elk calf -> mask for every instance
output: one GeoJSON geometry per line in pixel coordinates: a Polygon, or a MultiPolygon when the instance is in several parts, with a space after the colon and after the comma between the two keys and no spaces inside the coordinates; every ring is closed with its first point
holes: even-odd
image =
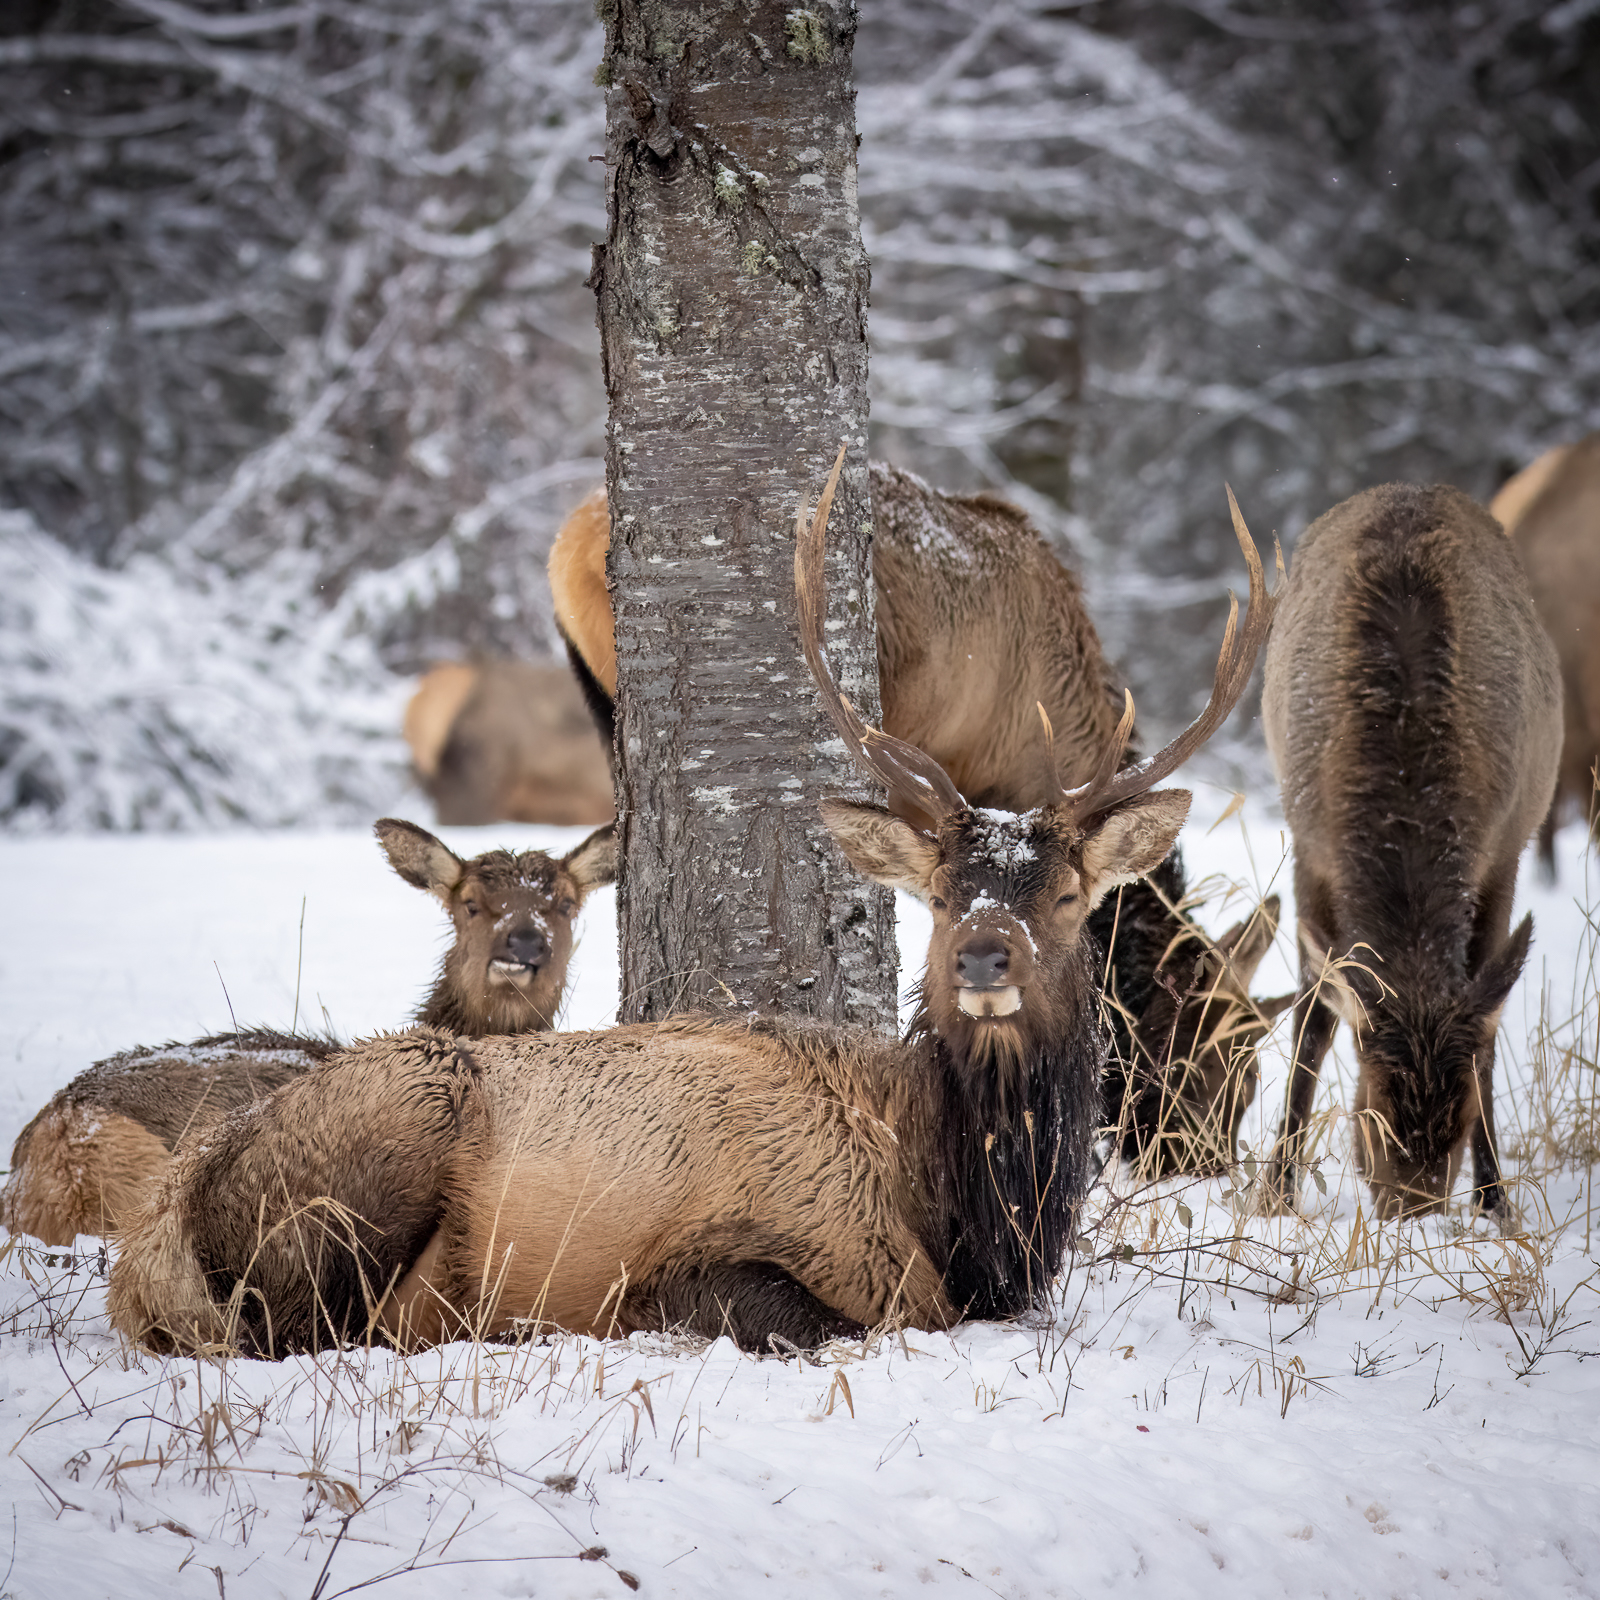
{"type": "Polygon", "coordinates": [[[1296,1202],[1303,1141],[1320,1066],[1340,1015],[1354,1028],[1358,1060],[1356,1157],[1383,1215],[1441,1209],[1470,1141],[1477,1206],[1503,1215],[1505,1205],[1494,1138],[1493,1061],[1499,1013],[1527,955],[1532,918],[1509,931],[1518,855],[1549,804],[1560,749],[1561,705],[1557,662],[1512,547],[1489,514],[1454,488],[1395,484],[1367,490],[1324,514],[1301,536],[1267,654],[1263,717],[1292,839],[1302,967],[1288,1099],[1268,1180],[1284,1205],[1296,1202]]]}
{"type": "Polygon", "coordinates": [[[482,824],[501,820],[570,825],[602,822],[613,814],[614,802],[609,760],[570,673],[557,664],[499,660],[473,665],[449,662],[426,673],[407,708],[404,729],[418,782],[434,803],[442,824],[482,824]]]}
{"type": "MultiPolygon", "coordinates": [[[[134,1049],[96,1063],[58,1092],[17,1137],[7,1186],[0,1194],[0,1218],[10,1231],[32,1234],[51,1246],[69,1245],[78,1234],[115,1232],[143,1197],[181,1139],[204,1131],[326,1061],[342,1047],[330,1039],[253,1030],[151,1049],[134,1049]]],[[[384,818],[374,829],[397,874],[440,898],[455,925],[455,939],[417,1019],[458,1036],[535,1031],[550,1028],[564,992],[575,914],[591,889],[614,878],[614,839],[608,825],[558,861],[537,850],[519,855],[496,850],[464,862],[432,835],[408,822],[384,818]]]]}
{"type": "Polygon", "coordinates": [[[1600,432],[1545,454],[1505,486],[1490,507],[1514,541],[1527,573],[1534,603],[1554,645],[1560,664],[1564,704],[1564,727],[1557,793],[1540,831],[1540,850],[1547,873],[1554,875],[1554,832],[1564,813],[1588,819],[1600,831],[1600,812],[1596,812],[1595,767],[1600,758],[1600,432]]]}
{"type": "Polygon", "coordinates": [[[1198,929],[1178,934],[1152,970],[1150,993],[1135,998],[1136,1012],[1126,1012],[1114,998],[1110,1004],[1114,1043],[1103,1078],[1108,1112],[1120,1157],[1146,1176],[1223,1173],[1235,1164],[1239,1126],[1258,1089],[1257,1048],[1277,1017],[1293,1003],[1293,993],[1267,999],[1251,998],[1249,984],[1278,930],[1279,899],[1273,894],[1248,918],[1233,925],[1212,944],[1198,929]]]}
{"type": "Polygon", "coordinates": [[[923,897],[935,917],[919,1012],[905,1038],[783,1021],[738,1025],[689,1016],[591,1034],[457,1041],[425,1028],[358,1047],[187,1147],[126,1239],[112,1274],[110,1314],[121,1332],[164,1350],[232,1345],[269,1354],[380,1334],[402,1346],[544,1325],[601,1335],[681,1325],[755,1349],[809,1347],[896,1316],[923,1328],[1017,1313],[1041,1302],[1062,1262],[1089,1173],[1103,1051],[1088,914],[1117,885],[1153,869],[1167,854],[1189,807],[1186,791],[1151,791],[1217,727],[1245,685],[1271,611],[1254,548],[1235,521],[1252,569],[1248,625],[1229,624],[1209,706],[1173,745],[1133,767],[1116,768],[1133,707],[1086,783],[1016,817],[969,807],[942,766],[914,746],[864,725],[838,691],[822,651],[822,537],[838,464],[813,522],[802,519],[796,561],[802,641],[817,685],[844,743],[888,790],[887,806],[824,799],[823,820],[859,872],[923,897]]]}

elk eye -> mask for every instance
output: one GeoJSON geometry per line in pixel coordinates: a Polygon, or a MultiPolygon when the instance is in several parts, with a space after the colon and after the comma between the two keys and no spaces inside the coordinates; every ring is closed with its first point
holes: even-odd
{"type": "Polygon", "coordinates": [[[1057,907],[1065,907],[1076,903],[1079,897],[1076,893],[1068,893],[1061,896],[1057,902],[1057,907]]]}
{"type": "Polygon", "coordinates": [[[569,898],[559,902],[556,909],[559,915],[565,918],[570,918],[576,913],[578,906],[576,901],[569,898]]]}
{"type": "Polygon", "coordinates": [[[935,896],[931,896],[929,901],[930,909],[937,911],[943,911],[947,908],[945,899],[935,896]]]}
{"type": "Polygon", "coordinates": [[[463,903],[465,912],[470,917],[474,917],[478,914],[480,909],[478,905],[474,900],[468,899],[463,903]]]}

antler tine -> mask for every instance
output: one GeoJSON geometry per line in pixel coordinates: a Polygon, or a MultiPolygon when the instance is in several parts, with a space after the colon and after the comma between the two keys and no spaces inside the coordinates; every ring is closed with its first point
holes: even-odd
{"type": "Polygon", "coordinates": [[[1082,798],[1110,780],[1115,772],[1130,739],[1135,719],[1135,709],[1131,693],[1125,690],[1125,709],[1112,739],[1102,754],[1095,771],[1085,784],[1069,789],[1060,782],[1060,769],[1056,755],[1053,727],[1043,704],[1035,702],[1043,726],[1050,779],[1056,791],[1055,804],[1075,807],[1082,798]]]}
{"type": "MultiPolygon", "coordinates": [[[[1080,822],[1153,788],[1202,747],[1229,715],[1246,687],[1281,593],[1284,570],[1281,549],[1274,539],[1277,579],[1274,594],[1267,594],[1261,560],[1230,486],[1226,488],[1234,530],[1249,570],[1249,610],[1242,630],[1239,625],[1237,597],[1230,593],[1230,611],[1209,700],[1199,717],[1171,743],[1145,760],[1113,772],[1127,740],[1121,728],[1113,747],[1103,756],[1097,774],[1081,789],[1067,794],[1075,819],[1080,822]]],[[[1123,727],[1131,727],[1132,699],[1128,697],[1123,727]]]]}
{"type": "Polygon", "coordinates": [[[935,832],[942,818],[966,806],[946,771],[926,753],[865,723],[838,687],[827,664],[822,645],[826,598],[823,558],[827,522],[847,447],[842,445],[818,503],[815,516],[808,519],[806,501],[802,495],[796,523],[795,578],[802,648],[826,709],[856,761],[888,788],[888,809],[924,831],[935,832]]]}

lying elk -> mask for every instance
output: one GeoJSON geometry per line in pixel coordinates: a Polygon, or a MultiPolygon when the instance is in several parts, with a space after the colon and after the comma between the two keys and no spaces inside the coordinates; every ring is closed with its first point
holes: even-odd
{"type": "MultiPolygon", "coordinates": [[[[1035,706],[1042,706],[1055,730],[1065,784],[1083,783],[1117,737],[1124,698],[1086,608],[1078,578],[1057,559],[1023,512],[995,496],[950,496],[893,467],[871,464],[878,658],[884,730],[934,758],[969,804],[1023,812],[1048,802],[1058,781],[1038,734],[1035,706]]],[[[1202,961],[1205,937],[1183,907],[1186,887],[1181,858],[1175,853],[1143,880],[1107,898],[1091,918],[1091,930],[1109,961],[1105,984],[1112,1035],[1105,1090],[1124,1156],[1167,1169],[1204,1170],[1231,1164],[1238,1125],[1256,1085],[1255,1044],[1291,997],[1257,1004],[1232,980],[1253,970],[1262,920],[1257,918],[1242,960],[1202,961]]],[[[616,665],[613,618],[606,574],[610,526],[604,489],[593,492],[567,519],[551,551],[549,573],[558,628],[608,748],[612,742],[616,665]]],[[[1242,923],[1224,935],[1219,948],[1245,937],[1242,923]]]]}
{"type": "Polygon", "coordinates": [[[475,664],[446,663],[426,673],[407,707],[403,726],[418,782],[433,801],[441,824],[480,824],[503,820],[568,825],[601,823],[614,813],[610,765],[570,673],[556,664],[497,660],[475,664]]]}
{"type": "Polygon", "coordinates": [[[1293,1206],[1317,1075],[1340,1015],[1354,1028],[1359,1066],[1356,1155],[1383,1215],[1442,1208],[1470,1138],[1477,1206],[1504,1215],[1493,1119],[1493,1062],[1500,1010],[1526,959],[1532,918],[1509,930],[1519,853],[1549,804],[1560,748],[1561,704],[1558,664],[1514,552],[1489,514],[1455,489],[1395,484],[1367,490],[1324,514],[1301,536],[1267,654],[1263,720],[1292,837],[1302,965],[1288,1099],[1269,1178],[1275,1197],[1293,1206]]]}
{"type": "Polygon", "coordinates": [[[754,1349],[807,1348],[896,1316],[923,1328],[1018,1313],[1041,1300],[1060,1265],[1088,1179],[1103,1041],[1085,917],[1106,892],[1163,860],[1189,808],[1186,791],[1149,791],[1212,733],[1244,687],[1271,611],[1253,546],[1237,522],[1252,574],[1247,625],[1231,616],[1207,710],[1171,747],[1119,773],[1115,742],[1087,783],[1015,818],[969,807],[944,769],[916,747],[862,724],[837,690],[822,653],[822,541],[838,465],[811,524],[801,509],[796,565],[802,641],[823,698],[847,745],[889,789],[888,806],[825,799],[823,820],[858,871],[923,896],[935,914],[921,1009],[904,1040],[784,1020],[736,1024],[688,1016],[590,1034],[457,1042],[427,1028],[360,1047],[224,1125],[178,1159],[155,1203],[138,1219],[113,1270],[109,1305],[117,1328],[158,1348],[190,1350],[225,1342],[278,1353],[379,1332],[402,1346],[545,1324],[598,1335],[680,1325],[754,1349]]]}
{"type": "MultiPolygon", "coordinates": [[[[11,1231],[29,1233],[52,1245],[68,1245],[80,1233],[104,1234],[120,1227],[166,1165],[180,1139],[206,1129],[327,1061],[342,1048],[332,1039],[252,1029],[158,1048],[133,1049],[94,1064],[56,1094],[15,1141],[9,1181],[0,1197],[0,1218],[11,1231]]],[[[557,862],[542,852],[489,852],[464,862],[433,836],[407,822],[385,818],[374,829],[397,874],[438,897],[452,918],[456,938],[417,1020],[451,1034],[471,1037],[551,1028],[565,987],[574,918],[588,891],[614,877],[614,840],[607,826],[557,862]]]]}
{"type": "Polygon", "coordinates": [[[1600,838],[1600,815],[1596,811],[1596,764],[1600,759],[1600,432],[1545,454],[1505,485],[1490,507],[1513,539],[1526,570],[1536,608],[1554,644],[1560,664],[1564,705],[1564,732],[1556,796],[1540,830],[1540,853],[1548,876],[1554,876],[1554,832],[1564,813],[1586,818],[1600,838]]]}

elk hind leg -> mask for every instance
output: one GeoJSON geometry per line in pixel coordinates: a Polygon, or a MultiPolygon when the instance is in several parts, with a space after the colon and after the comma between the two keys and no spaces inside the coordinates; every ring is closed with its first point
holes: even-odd
{"type": "Polygon", "coordinates": [[[641,1327],[683,1327],[711,1339],[726,1333],[743,1349],[763,1354],[813,1350],[834,1338],[859,1339],[865,1335],[866,1327],[825,1304],[782,1268],[768,1261],[746,1261],[667,1269],[629,1296],[626,1319],[641,1327]]]}

